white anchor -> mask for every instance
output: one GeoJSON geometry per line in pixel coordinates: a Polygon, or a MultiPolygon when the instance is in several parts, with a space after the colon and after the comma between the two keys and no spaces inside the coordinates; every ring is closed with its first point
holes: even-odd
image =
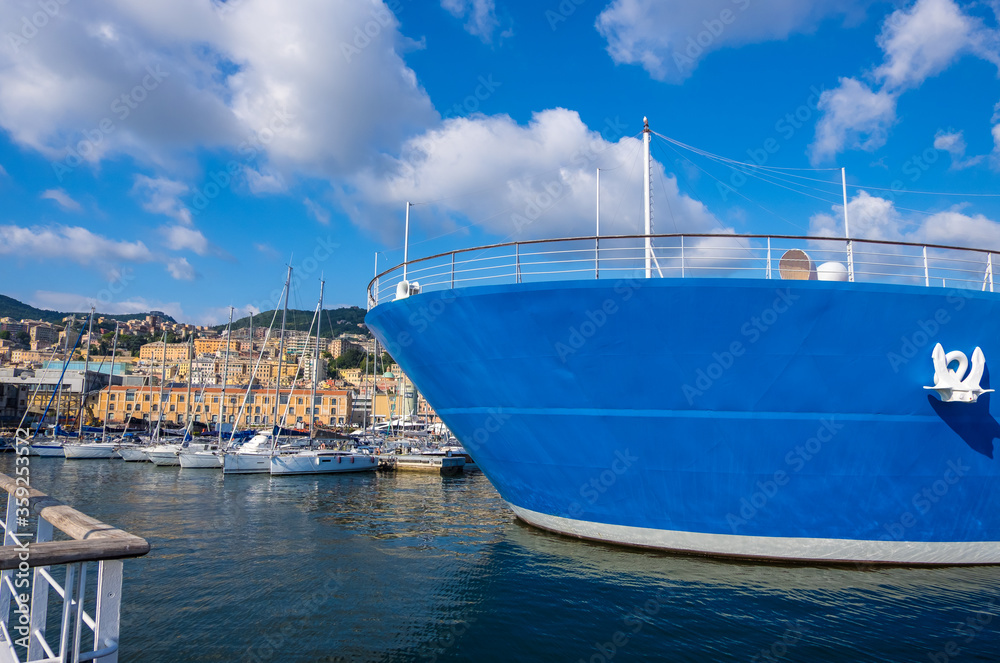
{"type": "Polygon", "coordinates": [[[932,351],[932,358],[934,369],[934,386],[923,388],[937,391],[943,402],[960,402],[971,403],[976,402],[979,396],[984,393],[993,392],[993,389],[981,389],[980,384],[985,368],[985,358],[981,348],[977,346],[973,352],[971,368],[965,376],[966,370],[970,365],[967,357],[962,351],[953,351],[945,353],[941,343],[937,343],[932,351]],[[957,370],[950,369],[949,365],[955,361],[959,362],[957,370]]]}

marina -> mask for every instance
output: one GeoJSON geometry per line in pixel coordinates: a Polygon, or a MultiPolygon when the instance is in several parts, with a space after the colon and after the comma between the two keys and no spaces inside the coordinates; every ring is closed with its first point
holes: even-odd
{"type": "MultiPolygon", "coordinates": [[[[298,662],[592,660],[615,649],[615,660],[662,659],[694,662],[712,660],[851,661],[917,661],[959,646],[964,660],[989,662],[1000,648],[998,620],[1000,568],[866,569],[732,563],[587,543],[536,530],[517,521],[481,473],[442,477],[421,473],[372,473],[278,478],[256,475],[239,476],[115,461],[86,463],[36,457],[30,466],[34,485],[60,487],[49,492],[87,514],[148,540],[152,553],[126,562],[122,593],[120,660],[149,662],[278,661],[298,662]]],[[[0,472],[12,475],[14,454],[1,454],[0,472]]]]}

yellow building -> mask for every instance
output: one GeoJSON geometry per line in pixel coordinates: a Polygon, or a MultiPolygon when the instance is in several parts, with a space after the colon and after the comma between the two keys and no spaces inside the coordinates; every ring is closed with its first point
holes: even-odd
{"type": "MultiPolygon", "coordinates": [[[[212,387],[191,390],[191,402],[187,403],[187,388],[164,388],[162,402],[158,389],[151,390],[116,385],[103,389],[94,399],[91,409],[97,418],[101,420],[108,411],[108,424],[114,426],[124,425],[129,419],[160,420],[161,408],[164,422],[172,427],[186,425],[189,413],[194,422],[210,425],[218,424],[221,418],[224,423],[233,424],[240,415],[239,427],[257,427],[274,425],[275,394],[274,390],[254,389],[247,401],[245,389],[212,387]]],[[[310,389],[296,388],[290,392],[285,391],[280,394],[279,417],[285,427],[308,428],[310,418],[315,416],[317,425],[337,426],[349,423],[353,406],[352,393],[345,390],[317,390],[315,406],[309,404],[310,389]]]]}
{"type": "Polygon", "coordinates": [[[160,362],[164,362],[164,345],[166,349],[166,362],[174,361],[187,360],[189,355],[189,345],[185,343],[164,344],[161,340],[143,345],[140,349],[140,359],[148,361],[160,362]]]}
{"type": "MultiPolygon", "coordinates": [[[[227,341],[226,337],[219,337],[217,338],[197,338],[193,341],[196,355],[205,354],[213,354],[226,351],[227,341]]],[[[229,348],[231,352],[239,352],[244,349],[249,350],[249,343],[246,341],[241,341],[237,339],[233,339],[229,341],[229,348]]]]}

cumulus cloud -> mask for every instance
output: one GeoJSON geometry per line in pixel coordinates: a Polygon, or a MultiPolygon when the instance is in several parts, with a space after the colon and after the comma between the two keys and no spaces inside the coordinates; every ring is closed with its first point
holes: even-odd
{"type": "Polygon", "coordinates": [[[136,175],[132,192],[142,197],[142,208],[156,214],[162,214],[175,219],[182,224],[190,226],[192,222],[191,212],[180,199],[191,189],[186,184],[163,177],[154,178],[143,175],[136,175]]]}
{"type": "Polygon", "coordinates": [[[212,251],[212,246],[205,236],[196,229],[177,225],[167,227],[161,228],[161,234],[163,235],[165,245],[170,249],[177,251],[186,250],[190,250],[201,256],[206,255],[212,251]]]}
{"type": "MultiPolygon", "coordinates": [[[[84,5],[60,4],[58,14],[29,39],[5,40],[0,51],[0,124],[17,144],[36,150],[57,163],[98,162],[114,155],[128,155],[140,162],[176,172],[191,172],[193,157],[199,149],[223,149],[238,153],[244,161],[263,160],[279,168],[335,176],[352,170],[361,156],[396,149],[405,136],[425,128],[438,119],[429,99],[399,54],[413,45],[401,36],[396,16],[379,0],[305,0],[296,3],[244,2],[235,7],[203,0],[147,0],[84,5]]],[[[0,25],[19,26],[26,4],[0,2],[0,25]]]]}
{"type": "Polygon", "coordinates": [[[853,78],[841,78],[837,89],[823,91],[817,107],[822,114],[816,126],[816,138],[810,149],[813,162],[821,162],[833,157],[845,148],[872,151],[885,144],[890,129],[896,118],[896,97],[884,91],[875,92],[864,83],[853,78]]]}
{"type": "Polygon", "coordinates": [[[196,273],[192,265],[183,257],[167,259],[167,270],[174,279],[179,280],[194,280],[196,273]]]}
{"type": "MultiPolygon", "coordinates": [[[[962,212],[961,205],[929,215],[906,213],[896,208],[894,201],[871,195],[862,189],[848,203],[848,214],[852,238],[963,246],[979,249],[1000,250],[1000,223],[980,214],[970,215],[962,212]]],[[[810,220],[810,234],[818,236],[839,237],[844,235],[842,206],[832,206],[832,213],[815,214],[810,220]]]]}
{"type": "Polygon", "coordinates": [[[40,197],[44,199],[54,200],[63,210],[67,211],[78,212],[82,211],[82,207],[77,201],[73,200],[65,190],[61,189],[50,189],[43,192],[40,197]]]}
{"type": "Polygon", "coordinates": [[[639,64],[655,79],[678,83],[691,75],[702,58],[709,53],[725,48],[786,38],[793,34],[812,31],[823,19],[834,17],[859,18],[872,0],[820,0],[809,2],[793,0],[704,0],[695,3],[684,0],[614,0],[597,18],[597,28],[608,43],[607,50],[617,64],[639,64]]]}
{"type": "MultiPolygon", "coordinates": [[[[405,202],[433,201],[411,210],[411,221],[426,231],[452,231],[465,220],[495,235],[518,238],[593,234],[596,167],[613,168],[636,159],[642,144],[628,135],[640,129],[611,120],[599,132],[588,129],[576,112],[558,108],[535,113],[528,124],[522,126],[506,115],[457,118],[407,141],[399,158],[388,159],[381,169],[369,169],[358,175],[342,193],[343,206],[358,224],[379,224],[388,233],[398,232],[399,218],[405,202]],[[374,214],[365,204],[376,207],[374,214]]],[[[656,200],[656,230],[663,232],[678,230],[713,232],[722,224],[700,203],[678,192],[675,179],[665,175],[662,165],[654,163],[655,196],[667,196],[656,200]]],[[[616,194],[602,196],[602,233],[630,234],[643,231],[641,204],[619,204],[624,191],[641,191],[641,179],[627,166],[601,174],[602,189],[616,194]]]]}
{"type": "Polygon", "coordinates": [[[101,262],[121,261],[142,263],[156,260],[153,254],[142,241],[131,242],[115,240],[98,235],[83,227],[55,225],[45,227],[41,226],[25,227],[13,225],[0,226],[0,255],[16,256],[21,255],[44,256],[46,260],[64,258],[85,266],[101,262]]]}
{"type": "Polygon", "coordinates": [[[957,170],[965,169],[978,164],[983,161],[985,157],[981,155],[966,158],[967,147],[962,131],[939,131],[936,135],[933,145],[935,149],[946,151],[950,154],[952,161],[950,169],[957,170]]]}
{"type": "MultiPolygon", "coordinates": [[[[810,149],[813,162],[818,163],[831,159],[844,150],[857,149],[872,151],[884,145],[889,131],[896,121],[896,106],[898,98],[907,90],[919,87],[926,79],[944,71],[965,54],[972,54],[1000,67],[1000,33],[985,26],[981,20],[966,13],[952,0],[917,0],[912,6],[896,10],[886,18],[877,42],[883,53],[883,61],[868,74],[875,84],[871,86],[853,77],[841,78],[839,87],[824,94],[819,107],[822,114],[816,126],[816,138],[810,149]]],[[[959,160],[962,168],[974,163],[959,160]]]]}
{"type": "Polygon", "coordinates": [[[492,41],[493,34],[499,26],[499,21],[496,16],[495,9],[495,4],[493,0],[441,0],[441,6],[458,19],[467,19],[465,29],[471,34],[478,37],[484,42],[488,43],[492,41]]]}
{"type": "Polygon", "coordinates": [[[324,225],[328,225],[330,222],[331,213],[322,206],[308,197],[303,200],[303,203],[309,213],[315,220],[324,225]]]}

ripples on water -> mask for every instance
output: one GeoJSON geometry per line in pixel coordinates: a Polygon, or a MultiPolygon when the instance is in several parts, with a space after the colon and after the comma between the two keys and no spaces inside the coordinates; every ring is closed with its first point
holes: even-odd
{"type": "MultiPolygon", "coordinates": [[[[733,563],[630,550],[570,540],[535,530],[516,521],[482,474],[451,478],[409,473],[306,477],[224,476],[218,471],[154,467],[148,464],[33,458],[30,475],[35,486],[93,516],[146,538],[154,548],[148,557],[126,561],[122,621],[122,662],[227,661],[333,662],[348,661],[631,661],[1000,661],[1000,568],[887,569],[874,571],[733,563]]],[[[10,475],[14,458],[4,455],[0,468],[10,475]]]]}

